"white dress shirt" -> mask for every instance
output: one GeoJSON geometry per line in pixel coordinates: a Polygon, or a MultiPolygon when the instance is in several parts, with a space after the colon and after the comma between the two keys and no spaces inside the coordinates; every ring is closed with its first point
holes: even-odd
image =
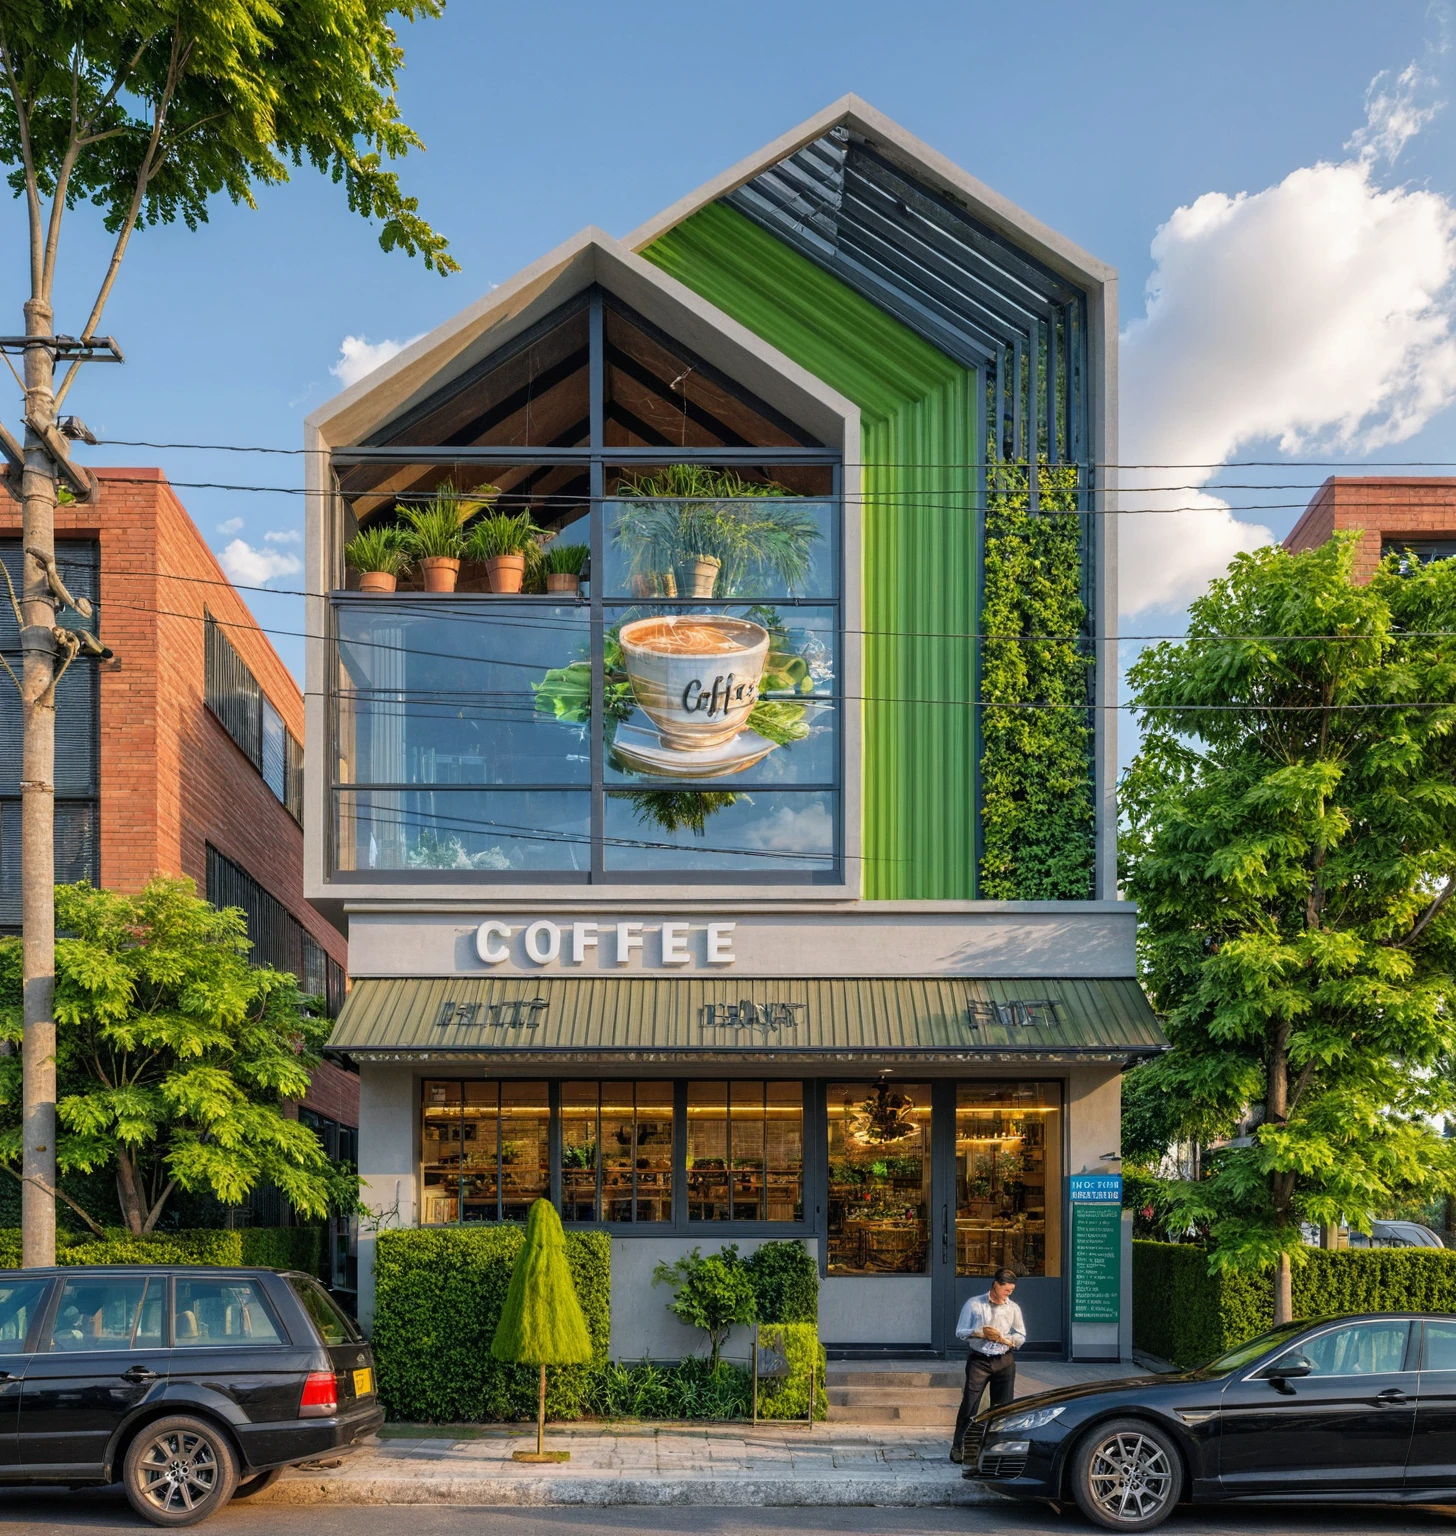
{"type": "Polygon", "coordinates": [[[966,1342],[971,1350],[990,1356],[1005,1354],[1011,1348],[1020,1348],[1026,1341],[1025,1325],[1019,1306],[1009,1299],[998,1304],[991,1303],[988,1293],[969,1298],[961,1312],[956,1329],[956,1336],[966,1342]],[[1013,1342],[1009,1346],[986,1338],[971,1335],[986,1326],[992,1326],[1013,1342]]]}

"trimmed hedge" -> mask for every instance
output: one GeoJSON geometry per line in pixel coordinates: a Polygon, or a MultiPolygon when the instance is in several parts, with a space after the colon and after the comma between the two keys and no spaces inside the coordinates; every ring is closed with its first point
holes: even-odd
{"type": "Polygon", "coordinates": [[[779,1324],[816,1324],[819,1281],[818,1263],[800,1240],[779,1240],[765,1243],[742,1261],[750,1273],[756,1297],[760,1322],[779,1324]]]}
{"type": "MultiPolygon", "coordinates": [[[[1272,1283],[1268,1272],[1208,1273],[1208,1250],[1192,1245],[1139,1241],[1133,1243],[1133,1339],[1136,1347],[1181,1366],[1197,1366],[1272,1326],[1272,1283]]],[[[1292,1271],[1292,1298],[1295,1319],[1389,1310],[1456,1313],[1456,1251],[1432,1249],[1386,1249],[1334,1251],[1305,1248],[1292,1271]]]]}
{"type": "Polygon", "coordinates": [[[806,1420],[808,1413],[808,1401],[811,1366],[813,1362],[815,1385],[814,1419],[827,1418],[827,1392],[826,1388],[827,1354],[818,1337],[816,1323],[784,1323],[778,1330],[782,1336],[782,1347],[790,1368],[790,1376],[759,1381],[759,1418],[806,1420]]]}
{"type": "MultiPolygon", "coordinates": [[[[375,1260],[376,1309],[371,1339],[378,1369],[380,1398],[390,1418],[418,1422],[495,1422],[536,1416],[537,1368],[494,1361],[489,1351],[524,1234],[522,1226],[502,1224],[479,1228],[399,1229],[379,1232],[375,1260]]],[[[555,1420],[577,1418],[589,1409],[595,1369],[605,1365],[610,1333],[610,1236],[602,1232],[568,1232],[566,1238],[568,1264],[593,1344],[594,1366],[553,1367],[547,1371],[547,1415],[555,1420]]]]}
{"type": "MultiPolygon", "coordinates": [[[[106,1239],[57,1232],[57,1265],[152,1264],[184,1264],[292,1269],[318,1274],[321,1254],[321,1230],[316,1227],[229,1229],[225,1230],[182,1230],[137,1236],[123,1229],[108,1230],[106,1239]]],[[[19,1229],[0,1229],[0,1268],[20,1268],[22,1248],[19,1229]]]]}

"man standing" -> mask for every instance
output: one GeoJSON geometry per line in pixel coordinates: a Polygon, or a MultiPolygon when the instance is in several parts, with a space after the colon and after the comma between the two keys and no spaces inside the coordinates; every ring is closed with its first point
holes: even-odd
{"type": "Polygon", "coordinates": [[[992,1409],[1007,1405],[1014,1397],[1015,1369],[1014,1351],[1026,1342],[1025,1324],[1019,1306],[1011,1299],[1017,1279],[1015,1272],[1005,1267],[996,1269],[988,1294],[968,1298],[957,1323],[956,1336],[969,1344],[964,1391],[956,1421],[950,1460],[961,1463],[964,1437],[985,1385],[989,1380],[992,1409]]]}

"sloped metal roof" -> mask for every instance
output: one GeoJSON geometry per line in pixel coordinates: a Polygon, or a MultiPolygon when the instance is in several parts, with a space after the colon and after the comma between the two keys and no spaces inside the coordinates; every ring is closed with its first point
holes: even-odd
{"type": "Polygon", "coordinates": [[[516,1062],[575,1061],[858,1059],[1024,1061],[1061,1059],[1116,1060],[1157,1053],[1168,1045],[1136,979],[1032,980],[842,978],[825,980],[658,977],[481,977],[451,978],[365,978],[356,981],[334,1029],[327,1050],[360,1059],[516,1062]]]}

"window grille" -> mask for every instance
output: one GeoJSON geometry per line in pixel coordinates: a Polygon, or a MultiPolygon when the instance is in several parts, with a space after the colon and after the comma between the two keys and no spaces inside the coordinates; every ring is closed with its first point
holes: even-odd
{"type": "Polygon", "coordinates": [[[302,823],[303,747],[292,735],[215,618],[205,610],[205,669],[204,698],[206,705],[265,780],[269,788],[295,819],[302,823]]]}
{"type": "Polygon", "coordinates": [[[236,907],[245,913],[252,962],[294,974],[303,993],[324,998],[327,1015],[335,1017],[344,1002],[345,973],[286,907],[236,864],[207,845],[207,899],[217,908],[236,907]]]}

